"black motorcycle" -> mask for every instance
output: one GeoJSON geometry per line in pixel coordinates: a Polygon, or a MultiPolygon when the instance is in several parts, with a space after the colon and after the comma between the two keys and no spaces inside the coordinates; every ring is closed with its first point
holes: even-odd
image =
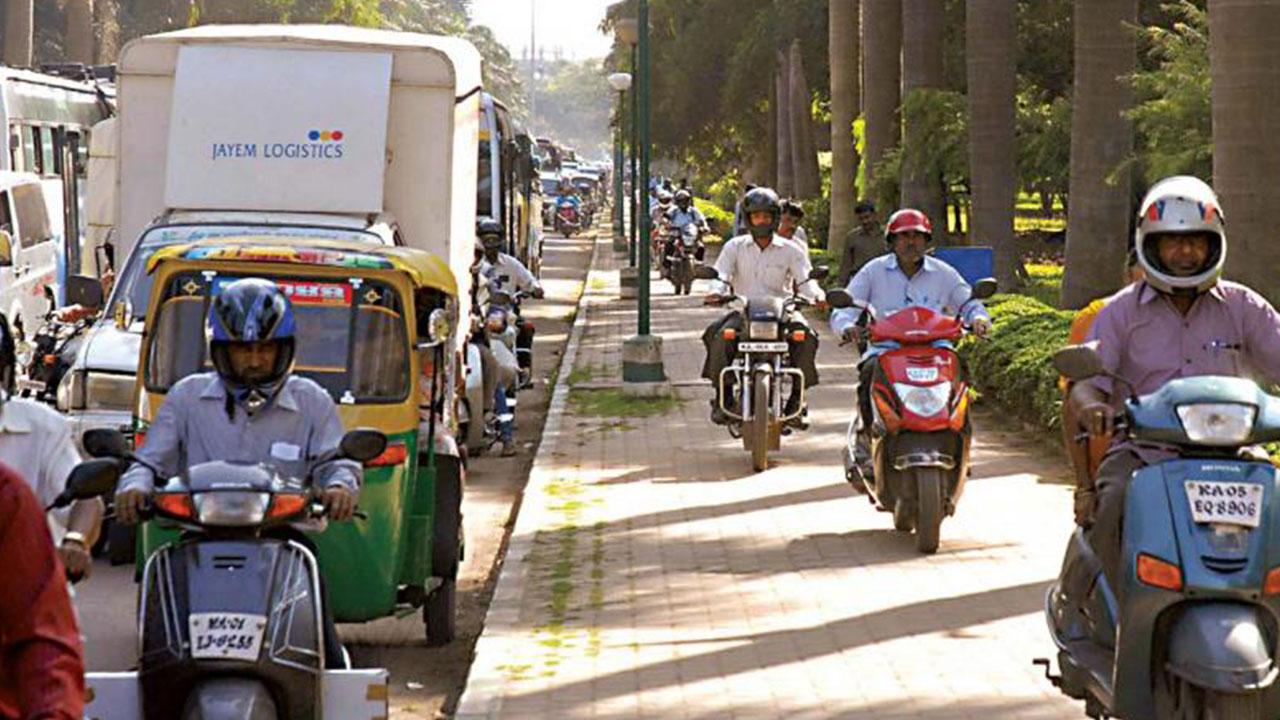
{"type": "Polygon", "coordinates": [[[40,325],[29,342],[22,345],[17,353],[17,363],[23,376],[15,381],[18,395],[56,406],[58,389],[64,376],[73,365],[85,334],[97,319],[96,309],[101,307],[104,298],[99,280],[82,276],[68,278],[67,295],[70,304],[79,305],[94,312],[70,319],[61,318],[52,289],[46,286],[44,292],[49,305],[40,325]]]}

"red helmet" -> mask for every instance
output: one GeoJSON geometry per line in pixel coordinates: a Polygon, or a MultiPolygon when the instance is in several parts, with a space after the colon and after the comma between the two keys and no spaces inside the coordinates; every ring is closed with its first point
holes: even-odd
{"type": "Polygon", "coordinates": [[[892,243],[893,236],[898,233],[914,231],[925,233],[931,240],[932,228],[930,221],[924,213],[918,210],[907,208],[895,212],[890,218],[885,230],[885,239],[887,243],[892,243]]]}

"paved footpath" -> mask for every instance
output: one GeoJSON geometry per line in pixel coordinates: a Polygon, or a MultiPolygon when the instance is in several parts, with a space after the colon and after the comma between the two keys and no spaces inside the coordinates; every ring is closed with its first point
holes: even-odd
{"type": "Polygon", "coordinates": [[[939,554],[928,558],[844,482],[839,458],[855,380],[850,356],[826,331],[818,362],[823,383],[812,399],[810,431],[785,438],[768,471],[754,475],[741,443],[708,421],[709,386],[697,380],[703,355],[700,333],[722,310],[701,306],[699,282],[692,297],[673,297],[668,282],[653,282],[653,331],[664,338],[666,371],[672,382],[668,401],[624,399],[617,388],[623,340],[635,333],[635,302],[618,300],[618,261],[605,239],[598,248],[548,423],[457,718],[1056,718],[1083,717],[1083,706],[1060,697],[1030,662],[1053,652],[1040,610],[1070,528],[1071,506],[1061,460],[984,414],[978,419],[974,473],[956,517],[944,522],[939,554]]]}

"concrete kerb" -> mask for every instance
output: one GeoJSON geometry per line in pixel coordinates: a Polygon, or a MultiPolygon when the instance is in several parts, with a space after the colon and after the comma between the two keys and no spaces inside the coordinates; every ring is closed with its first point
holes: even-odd
{"type": "Polygon", "coordinates": [[[547,511],[548,496],[544,489],[553,476],[554,455],[561,436],[561,428],[570,388],[568,379],[572,371],[587,322],[588,310],[593,293],[591,280],[596,273],[603,242],[598,233],[595,238],[588,272],[578,304],[575,322],[563,356],[538,449],[504,559],[482,632],[476,644],[473,663],[455,717],[459,720],[491,720],[499,717],[507,681],[503,666],[512,656],[511,648],[518,642],[520,605],[528,582],[533,541],[547,511]]]}

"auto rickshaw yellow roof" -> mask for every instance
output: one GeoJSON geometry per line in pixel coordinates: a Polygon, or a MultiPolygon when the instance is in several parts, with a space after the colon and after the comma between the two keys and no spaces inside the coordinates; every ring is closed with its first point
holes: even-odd
{"type": "Polygon", "coordinates": [[[147,273],[153,273],[160,263],[166,260],[260,263],[373,270],[395,270],[407,273],[416,284],[433,288],[453,296],[457,296],[457,281],[448,264],[442,259],[424,250],[351,241],[304,237],[246,235],[232,238],[215,238],[161,248],[148,260],[147,273]]]}

